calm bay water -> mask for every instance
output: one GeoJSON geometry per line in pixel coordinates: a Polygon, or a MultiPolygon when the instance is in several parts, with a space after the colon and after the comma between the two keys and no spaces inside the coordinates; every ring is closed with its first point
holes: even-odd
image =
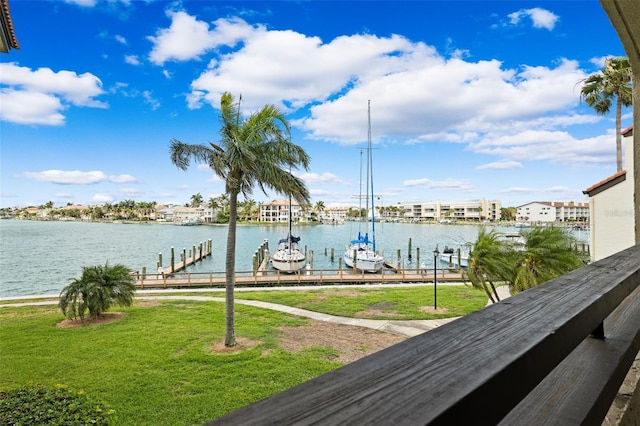
{"type": "MultiPolygon", "coordinates": [[[[168,224],[125,224],[45,221],[0,220],[0,297],[52,294],[57,295],[70,279],[79,277],[83,266],[121,263],[134,270],[141,270],[145,266],[150,274],[156,272],[159,252],[163,253],[164,265],[168,265],[171,247],[175,247],[176,259],[183,248],[190,250],[192,246],[213,239],[213,255],[188,270],[191,271],[224,271],[224,257],[226,245],[227,229],[226,225],[200,226],[175,226],[168,224]]],[[[437,244],[441,251],[445,245],[456,247],[477,237],[478,226],[469,225],[427,225],[396,223],[376,223],[377,248],[390,260],[395,263],[397,259],[397,249],[401,250],[401,262],[408,265],[407,254],[409,237],[412,239],[413,259],[415,263],[415,249],[419,246],[421,262],[429,267],[433,265],[433,251],[437,244]]],[[[314,251],[314,269],[336,269],[346,243],[357,234],[359,224],[348,222],[343,225],[307,225],[294,227],[294,235],[301,235],[301,244],[314,251]],[[330,249],[335,248],[335,263],[330,262],[330,249]]],[[[275,248],[277,240],[286,236],[288,225],[253,225],[237,227],[237,244],[236,271],[251,271],[252,255],[266,238],[271,249],[275,248]]],[[[515,228],[497,227],[501,232],[517,232],[515,228]]]]}

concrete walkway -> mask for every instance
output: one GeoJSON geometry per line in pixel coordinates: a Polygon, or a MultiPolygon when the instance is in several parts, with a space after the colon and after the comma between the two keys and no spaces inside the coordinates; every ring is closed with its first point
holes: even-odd
{"type": "MultiPolygon", "coordinates": [[[[454,317],[431,320],[380,320],[362,319],[336,316],[268,302],[236,298],[234,303],[278,311],[315,320],[353,326],[358,326],[409,337],[415,336],[460,318],[454,317]]],[[[184,300],[225,303],[225,297],[220,297],[189,295],[158,295],[156,293],[185,292],[185,290],[143,291],[138,290],[135,300],[184,300]],[[157,295],[143,296],[145,293],[153,293],[157,295]]],[[[31,301],[22,303],[0,304],[0,308],[5,307],[48,305],[57,305],[57,299],[38,302],[31,301]]],[[[510,296],[508,287],[502,286],[496,289],[501,300],[510,296]]],[[[253,290],[292,290],[292,287],[277,288],[272,287],[253,290]]],[[[315,286],[313,287],[296,287],[295,290],[318,289],[321,287],[315,286]]],[[[367,288],[375,287],[369,284],[367,288]]],[[[236,291],[236,295],[242,292],[236,291]]],[[[383,285],[389,288],[390,285],[383,285]]],[[[16,300],[16,297],[9,300],[16,300]]],[[[210,289],[204,290],[210,292],[210,289]]]]}

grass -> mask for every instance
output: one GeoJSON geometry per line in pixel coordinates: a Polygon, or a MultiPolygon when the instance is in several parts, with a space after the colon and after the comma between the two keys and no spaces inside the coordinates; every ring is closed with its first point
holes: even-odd
{"type": "MultiPolygon", "coordinates": [[[[168,301],[153,302],[136,302],[133,307],[113,309],[127,314],[126,318],[114,323],[78,328],[60,328],[56,326],[64,317],[54,306],[13,307],[0,309],[0,390],[8,390],[31,384],[41,384],[52,387],[61,384],[106,402],[114,410],[118,425],[181,425],[200,424],[341,366],[331,360],[330,348],[313,348],[297,353],[290,353],[280,348],[281,331],[277,327],[307,324],[307,320],[274,311],[236,305],[236,335],[257,342],[254,346],[235,352],[216,352],[213,347],[224,340],[224,303],[168,301]]],[[[244,292],[235,297],[258,299],[347,316],[383,305],[386,312],[404,320],[427,317],[418,307],[428,302],[429,286],[412,289],[359,290],[337,289],[312,291],[244,292]]],[[[438,303],[447,308],[449,316],[468,313],[484,305],[487,296],[465,287],[438,288],[438,303]]]]}
{"type": "Polygon", "coordinates": [[[434,295],[433,286],[422,286],[402,288],[360,288],[356,289],[346,288],[324,289],[300,291],[256,291],[237,293],[235,298],[251,300],[257,300],[285,305],[338,316],[374,319],[414,320],[425,319],[434,319],[465,315],[473,311],[480,309],[486,305],[488,299],[486,294],[470,287],[458,285],[446,285],[437,287],[438,312],[423,309],[434,306],[434,295]]]}

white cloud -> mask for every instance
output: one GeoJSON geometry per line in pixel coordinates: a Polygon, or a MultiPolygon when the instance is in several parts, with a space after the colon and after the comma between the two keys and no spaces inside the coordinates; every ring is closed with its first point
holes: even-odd
{"type": "Polygon", "coordinates": [[[61,113],[70,106],[106,108],[107,104],[94,98],[105,93],[100,80],[92,74],[86,73],[79,75],[72,71],[64,71],[55,72],[48,68],[40,68],[35,70],[12,63],[0,63],[0,71],[2,88],[0,93],[2,106],[0,116],[3,120],[23,124],[62,125],[66,117],[61,113]]]}
{"type": "Polygon", "coordinates": [[[124,45],[126,45],[128,44],[126,38],[120,35],[116,35],[114,36],[115,40],[124,45]]]}
{"type": "Polygon", "coordinates": [[[60,112],[65,109],[59,99],[55,96],[43,93],[24,91],[19,91],[8,89],[2,89],[0,92],[0,103],[2,107],[0,110],[0,120],[21,124],[38,124],[55,126],[64,124],[65,116],[60,112]]]}
{"type": "Polygon", "coordinates": [[[533,8],[529,9],[525,9],[509,14],[510,22],[514,25],[518,24],[522,18],[527,17],[531,19],[534,28],[544,28],[550,31],[554,29],[555,25],[559,18],[557,15],[547,10],[539,8],[533,8]]]}
{"type": "MultiPolygon", "coordinates": [[[[263,105],[274,103],[289,114],[308,106],[309,115],[291,120],[292,125],[306,132],[308,139],[356,146],[367,140],[367,101],[371,100],[372,134],[374,143],[393,144],[399,143],[410,144],[441,142],[466,144],[469,150],[498,157],[497,161],[478,167],[487,169],[522,167],[523,162],[541,160],[564,164],[597,164],[611,161],[608,138],[604,136],[581,140],[570,135],[566,128],[580,124],[594,123],[603,118],[593,114],[580,114],[579,90],[575,85],[587,76],[576,61],[562,58],[553,66],[522,66],[516,69],[508,69],[498,60],[469,61],[473,52],[444,57],[431,46],[395,35],[387,37],[361,34],[326,40],[291,31],[275,31],[259,25],[250,25],[238,18],[217,20],[209,24],[183,12],[168,12],[172,22],[170,28],[157,30],[150,58],[158,65],[170,60],[208,59],[208,68],[192,82],[187,101],[190,109],[209,104],[216,108],[224,91],[243,95],[242,107],[246,111],[254,111],[263,105]],[[233,47],[220,54],[218,48],[233,47]],[[190,46],[182,51],[178,46],[190,46]]],[[[527,17],[538,28],[553,29],[559,17],[548,11],[536,8],[519,11],[510,17],[516,23],[527,17]]],[[[321,176],[310,174],[308,182],[321,182],[321,176]]]]}
{"type": "Polygon", "coordinates": [[[508,161],[504,160],[506,161],[501,161],[493,162],[478,166],[476,169],[481,170],[501,170],[518,168],[522,168],[522,163],[515,161],[508,161]]]}
{"type": "Polygon", "coordinates": [[[82,185],[87,184],[94,184],[103,181],[107,179],[107,175],[100,171],[95,171],[85,172],[77,170],[73,171],[53,170],[48,170],[40,172],[24,172],[25,177],[31,179],[59,184],[78,184],[82,185]]]}
{"type": "Polygon", "coordinates": [[[300,173],[302,174],[294,173],[294,174],[303,180],[307,185],[311,185],[331,183],[344,183],[341,179],[333,173],[326,172],[322,174],[312,173],[300,173]]]}
{"type": "Polygon", "coordinates": [[[124,59],[125,61],[125,63],[136,66],[142,65],[137,55],[125,55],[124,59]]]}
{"type": "Polygon", "coordinates": [[[108,179],[111,182],[120,184],[123,183],[133,183],[137,182],[137,180],[134,176],[127,174],[122,174],[124,175],[119,175],[109,176],[108,179]]]}
{"type": "Polygon", "coordinates": [[[65,0],[66,3],[73,4],[83,7],[93,7],[97,4],[97,0],[65,0]]]}
{"type": "Polygon", "coordinates": [[[149,91],[144,91],[142,94],[143,97],[148,104],[151,105],[153,111],[159,108],[160,108],[161,104],[160,103],[157,99],[153,97],[152,93],[149,91]]]}
{"type": "Polygon", "coordinates": [[[419,179],[415,179],[405,180],[403,184],[409,187],[417,186],[421,187],[425,189],[437,189],[458,190],[462,190],[467,191],[475,189],[471,182],[464,179],[460,179],[448,178],[442,181],[435,181],[431,179],[427,178],[421,178],[419,179]]]}
{"type": "Polygon", "coordinates": [[[71,171],[55,170],[47,170],[39,172],[25,172],[24,176],[30,179],[64,185],[82,185],[95,184],[104,181],[109,181],[115,183],[130,183],[137,182],[136,178],[130,175],[125,175],[109,176],[101,171],[92,171],[86,172],[78,170],[71,171]]]}
{"type": "Polygon", "coordinates": [[[108,194],[101,193],[97,193],[92,196],[91,200],[97,203],[108,203],[113,202],[115,198],[112,195],[108,194]]]}
{"type": "Polygon", "coordinates": [[[182,11],[168,11],[167,15],[171,18],[171,24],[169,28],[159,30],[155,35],[147,38],[154,44],[148,59],[160,66],[167,61],[184,61],[198,58],[207,51],[217,46],[232,46],[245,37],[245,33],[251,31],[250,26],[240,19],[228,21],[221,19],[213,23],[218,27],[213,30],[209,30],[209,24],[193,17],[182,11]]]}

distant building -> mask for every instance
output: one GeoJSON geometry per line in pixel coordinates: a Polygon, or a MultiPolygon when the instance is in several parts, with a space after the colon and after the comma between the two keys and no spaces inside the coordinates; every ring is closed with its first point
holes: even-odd
{"type": "Polygon", "coordinates": [[[324,209],[320,215],[320,221],[325,222],[330,222],[328,223],[334,222],[338,223],[339,222],[344,222],[347,217],[348,211],[354,207],[330,207],[324,209]]]}
{"type": "Polygon", "coordinates": [[[590,228],[590,244],[591,260],[596,261],[635,245],[634,191],[633,125],[623,131],[624,141],[625,169],[597,183],[583,191],[589,197],[591,205],[590,228]]]}
{"type": "Polygon", "coordinates": [[[585,222],[589,220],[590,210],[589,203],[563,202],[540,202],[532,202],[516,207],[516,220],[521,221],[537,223],[572,222],[585,222]]]}
{"type": "MultiPolygon", "coordinates": [[[[289,200],[272,200],[274,201],[263,203],[260,207],[260,222],[288,222],[289,216],[289,200]]],[[[292,222],[297,222],[302,220],[303,216],[303,210],[299,203],[295,201],[291,201],[292,210],[292,222]]]]}
{"type": "Polygon", "coordinates": [[[497,200],[482,200],[468,201],[446,202],[442,201],[415,203],[401,203],[396,206],[404,210],[404,218],[420,221],[430,220],[431,221],[454,221],[461,220],[482,221],[486,220],[493,221],[499,221],[501,217],[501,202],[497,200]]]}

